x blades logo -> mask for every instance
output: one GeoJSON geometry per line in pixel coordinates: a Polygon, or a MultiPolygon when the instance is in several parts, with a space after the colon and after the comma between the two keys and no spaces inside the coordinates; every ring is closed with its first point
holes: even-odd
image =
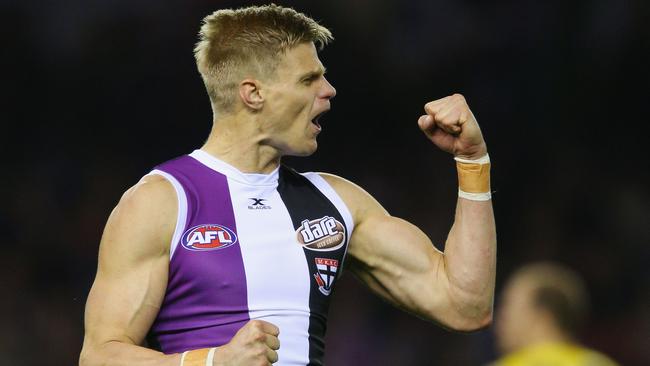
{"type": "Polygon", "coordinates": [[[249,198],[252,202],[253,203],[248,205],[248,209],[253,210],[258,210],[271,209],[272,207],[265,204],[264,201],[267,201],[267,199],[259,198],[249,198]]]}

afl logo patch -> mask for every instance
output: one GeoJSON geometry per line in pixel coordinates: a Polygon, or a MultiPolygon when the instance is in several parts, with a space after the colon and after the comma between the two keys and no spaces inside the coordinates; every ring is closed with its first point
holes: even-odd
{"type": "Polygon", "coordinates": [[[183,235],[181,241],[183,247],[189,250],[196,251],[205,251],[222,249],[234,245],[237,241],[237,237],[234,231],[222,225],[214,224],[203,224],[188,229],[183,235]]]}
{"type": "Polygon", "coordinates": [[[298,242],[304,247],[311,250],[320,251],[332,251],[338,249],[344,245],[345,239],[345,228],[339,221],[330,216],[326,216],[319,219],[311,220],[306,219],[302,221],[301,225],[296,232],[298,242]]]}

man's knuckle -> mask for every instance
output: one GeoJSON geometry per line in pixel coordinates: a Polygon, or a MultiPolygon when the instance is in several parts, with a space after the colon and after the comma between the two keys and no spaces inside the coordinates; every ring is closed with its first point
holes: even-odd
{"type": "Polygon", "coordinates": [[[270,361],[273,363],[277,362],[279,358],[277,352],[273,351],[272,351],[270,355],[270,361]]]}

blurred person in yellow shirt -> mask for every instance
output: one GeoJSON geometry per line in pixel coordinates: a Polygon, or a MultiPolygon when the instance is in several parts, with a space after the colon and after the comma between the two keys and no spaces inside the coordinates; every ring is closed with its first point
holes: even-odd
{"type": "Polygon", "coordinates": [[[576,335],[586,316],[588,305],[587,293],[583,282],[579,275],[572,270],[560,264],[548,262],[540,262],[527,265],[516,271],[506,283],[497,312],[495,327],[497,345],[503,356],[489,366],[618,366],[615,362],[599,352],[586,348],[577,342],[576,335]]]}

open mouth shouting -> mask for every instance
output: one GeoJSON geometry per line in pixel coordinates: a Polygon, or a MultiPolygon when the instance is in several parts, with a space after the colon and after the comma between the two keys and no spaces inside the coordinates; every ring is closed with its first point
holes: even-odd
{"type": "Polygon", "coordinates": [[[320,121],[321,117],[329,110],[325,110],[316,115],[311,121],[311,123],[315,125],[318,131],[320,131],[322,128],[320,124],[320,121]]]}

